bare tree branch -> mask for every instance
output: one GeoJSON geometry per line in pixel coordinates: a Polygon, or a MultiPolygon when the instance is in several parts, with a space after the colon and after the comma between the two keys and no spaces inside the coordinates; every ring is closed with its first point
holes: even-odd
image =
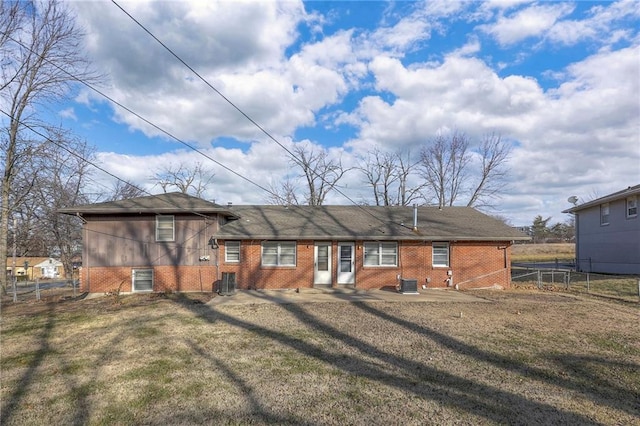
{"type": "Polygon", "coordinates": [[[215,173],[207,171],[200,162],[196,162],[193,166],[181,163],[176,166],[169,164],[165,167],[155,173],[152,178],[162,189],[166,193],[174,188],[183,193],[201,197],[215,176],[215,173]]]}

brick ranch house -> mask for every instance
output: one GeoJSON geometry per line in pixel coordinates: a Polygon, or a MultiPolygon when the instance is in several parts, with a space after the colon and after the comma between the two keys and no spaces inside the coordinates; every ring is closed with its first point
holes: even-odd
{"type": "Polygon", "coordinates": [[[328,206],[222,206],[179,192],[119,201],[66,208],[60,213],[77,215],[83,219],[83,265],[80,284],[85,292],[104,292],[119,288],[123,291],[214,291],[222,276],[234,274],[237,289],[275,289],[349,286],[366,289],[396,286],[401,278],[417,280],[418,285],[436,288],[455,286],[462,289],[495,286],[510,287],[510,248],[513,242],[530,238],[495,219],[468,207],[416,207],[328,206]]]}

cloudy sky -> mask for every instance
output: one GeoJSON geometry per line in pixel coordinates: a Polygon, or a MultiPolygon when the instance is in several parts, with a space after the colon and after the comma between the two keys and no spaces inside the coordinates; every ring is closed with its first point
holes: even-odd
{"type": "MultiPolygon", "coordinates": [[[[574,195],[585,201],[640,183],[640,8],[636,1],[600,2],[532,2],[520,0],[399,2],[198,1],[128,2],[117,0],[118,4],[147,29],[149,34],[113,2],[71,2],[87,35],[87,50],[96,68],[109,77],[100,90],[148,123],[86,88],[59,109],[60,120],[97,148],[100,165],[112,173],[158,194],[150,178],[161,166],[200,163],[216,175],[205,196],[222,204],[265,203],[269,195],[251,182],[267,187],[297,173],[284,151],[302,143],[323,147],[347,166],[355,166],[357,157],[374,148],[391,151],[406,150],[416,154],[434,137],[454,131],[463,132],[474,146],[487,134],[497,134],[513,145],[509,162],[509,184],[491,212],[508,218],[513,225],[530,224],[536,215],[552,216],[552,223],[566,221],[567,197],[574,195]],[[199,75],[195,74],[149,35],[153,34],[199,75]],[[266,131],[269,137],[245,117],[238,109],[266,131]]],[[[352,201],[361,202],[372,197],[361,176],[354,170],[343,179],[343,191],[352,201]]],[[[327,203],[344,204],[351,202],[335,193],[327,203]]],[[[97,174],[95,179],[108,185],[108,177],[97,174]]]]}

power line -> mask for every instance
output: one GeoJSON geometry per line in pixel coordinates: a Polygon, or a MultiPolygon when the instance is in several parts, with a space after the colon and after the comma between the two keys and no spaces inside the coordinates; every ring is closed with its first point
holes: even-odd
{"type": "MultiPolygon", "coordinates": [[[[304,162],[297,157],[294,153],[285,146],[258,123],[227,97],[207,80],[203,77],[192,67],[134,17],[114,0],[110,0],[117,7],[177,60],[188,69],[204,83],[244,117],[265,135],[288,153],[291,158],[301,167],[305,168],[304,162]]],[[[326,180],[322,175],[310,170],[311,173],[315,173],[315,177],[319,178],[326,184],[330,185],[337,192],[344,197],[355,206],[359,207],[364,212],[384,223],[382,220],[373,215],[336,187],[326,180]]],[[[271,195],[276,195],[271,192],[267,190],[271,195]]]]}
{"type": "MultiPolygon", "coordinates": [[[[45,61],[70,77],[114,104],[123,109],[172,139],[178,142],[235,175],[248,182],[271,195],[275,195],[273,192],[259,184],[222,163],[190,144],[182,140],[176,136],[152,122],[114,99],[90,84],[70,73],[56,64],[50,61],[42,55],[38,55],[40,59],[45,61]]],[[[9,34],[1,33],[9,39],[35,54],[38,54],[20,41],[12,37],[9,34]]],[[[128,182],[124,181],[109,173],[112,176],[128,184],[128,182]]]]}

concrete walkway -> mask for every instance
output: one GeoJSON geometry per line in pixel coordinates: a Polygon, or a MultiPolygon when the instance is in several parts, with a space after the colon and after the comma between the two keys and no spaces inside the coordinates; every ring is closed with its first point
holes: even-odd
{"type": "Polygon", "coordinates": [[[391,290],[331,289],[315,289],[261,290],[238,290],[230,296],[218,295],[208,302],[208,306],[227,305],[250,304],[279,303],[287,304],[296,303],[341,302],[370,302],[375,301],[398,302],[455,302],[459,303],[480,302],[487,302],[487,300],[475,296],[471,293],[445,289],[433,289],[421,290],[416,294],[404,294],[391,290]]]}

